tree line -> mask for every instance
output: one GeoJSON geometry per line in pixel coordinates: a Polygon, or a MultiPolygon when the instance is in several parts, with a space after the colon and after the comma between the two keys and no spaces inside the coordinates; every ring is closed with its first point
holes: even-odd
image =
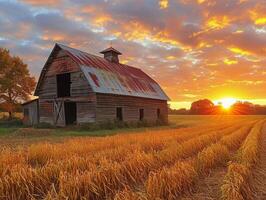
{"type": "Polygon", "coordinates": [[[190,115],[210,115],[223,114],[244,115],[266,115],[266,106],[259,105],[253,104],[247,101],[238,101],[232,105],[229,109],[225,109],[220,105],[215,105],[211,100],[207,99],[202,99],[191,103],[190,109],[180,108],[182,109],[173,109],[169,108],[169,114],[190,115]]]}

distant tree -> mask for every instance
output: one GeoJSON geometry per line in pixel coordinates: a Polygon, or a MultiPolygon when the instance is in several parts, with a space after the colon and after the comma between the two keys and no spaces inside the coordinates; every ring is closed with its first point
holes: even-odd
{"type": "Polygon", "coordinates": [[[244,102],[239,101],[232,105],[231,110],[232,110],[232,114],[241,115],[247,115],[258,114],[255,109],[255,105],[251,103],[246,101],[244,102]]]}
{"type": "Polygon", "coordinates": [[[255,114],[262,115],[266,115],[266,106],[256,105],[254,105],[255,114]]]}
{"type": "Polygon", "coordinates": [[[205,115],[209,114],[213,114],[214,110],[215,107],[213,102],[208,99],[204,99],[196,101],[191,104],[190,113],[193,114],[201,114],[205,115]]]}
{"type": "Polygon", "coordinates": [[[0,101],[3,110],[7,111],[9,114],[9,118],[12,118],[13,113],[16,108],[16,104],[23,100],[28,100],[30,95],[34,89],[36,83],[35,78],[30,75],[27,65],[23,63],[23,62],[20,58],[15,56],[11,56],[7,49],[0,48],[0,101]]]}

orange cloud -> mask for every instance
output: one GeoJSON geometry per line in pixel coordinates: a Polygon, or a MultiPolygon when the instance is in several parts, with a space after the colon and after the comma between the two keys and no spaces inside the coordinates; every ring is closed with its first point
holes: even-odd
{"type": "Polygon", "coordinates": [[[222,61],[226,64],[229,65],[237,64],[239,62],[237,60],[233,60],[226,58],[222,61]]]}
{"type": "Polygon", "coordinates": [[[266,17],[261,17],[256,19],[255,20],[255,24],[258,25],[265,25],[266,23],[266,17]]]}
{"type": "Polygon", "coordinates": [[[166,59],[169,60],[173,60],[178,59],[174,56],[167,56],[166,59]]]}
{"type": "Polygon", "coordinates": [[[25,2],[34,6],[48,6],[50,7],[59,5],[61,2],[61,0],[22,0],[25,2]]]}
{"type": "Polygon", "coordinates": [[[201,4],[205,2],[207,0],[197,0],[198,4],[201,4]]]}
{"type": "Polygon", "coordinates": [[[159,0],[159,5],[161,9],[164,9],[168,7],[168,2],[169,4],[168,0],[159,0]]]}
{"type": "Polygon", "coordinates": [[[205,25],[207,29],[222,29],[230,24],[230,21],[228,17],[226,16],[214,16],[212,17],[206,21],[205,25]]]}
{"type": "Polygon", "coordinates": [[[102,15],[98,16],[93,19],[93,24],[98,26],[102,26],[107,23],[111,21],[112,21],[112,17],[109,15],[103,14],[105,15],[102,15]]]}
{"type": "Polygon", "coordinates": [[[251,55],[251,52],[247,51],[237,47],[229,47],[228,49],[232,52],[237,54],[240,55],[251,55]]]}
{"type": "Polygon", "coordinates": [[[250,16],[255,25],[265,25],[266,23],[266,13],[265,15],[266,9],[266,5],[264,4],[258,4],[251,10],[250,11],[250,16]]]}

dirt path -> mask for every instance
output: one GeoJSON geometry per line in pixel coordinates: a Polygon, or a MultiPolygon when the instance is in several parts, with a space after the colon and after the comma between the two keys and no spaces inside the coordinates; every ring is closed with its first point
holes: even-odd
{"type": "Polygon", "coordinates": [[[220,188],[223,182],[223,179],[226,173],[227,172],[226,167],[221,167],[212,171],[207,177],[203,177],[197,184],[193,193],[191,194],[186,195],[181,198],[183,200],[215,200],[219,199],[221,195],[221,191],[220,188]]]}
{"type": "Polygon", "coordinates": [[[259,200],[265,200],[266,198],[266,123],[265,123],[262,130],[262,134],[260,150],[260,158],[258,163],[254,169],[253,177],[254,183],[251,185],[253,185],[254,195],[254,199],[259,200]]]}

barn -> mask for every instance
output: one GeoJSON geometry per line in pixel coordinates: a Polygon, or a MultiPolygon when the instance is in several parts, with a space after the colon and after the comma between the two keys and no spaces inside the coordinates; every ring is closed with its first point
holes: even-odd
{"type": "Polygon", "coordinates": [[[31,109],[38,111],[36,116],[24,116],[26,124],[28,119],[32,119],[33,124],[45,122],[57,126],[64,126],[72,124],[76,124],[112,121],[117,120],[127,122],[133,122],[142,121],[155,122],[159,120],[166,122],[168,119],[168,107],[167,102],[169,99],[156,81],[155,81],[140,69],[123,64],[119,62],[119,58],[120,52],[112,47],[106,49],[100,52],[104,57],[97,56],[60,44],[56,43],[41,72],[34,95],[38,97],[38,101],[29,102],[23,105],[24,113],[28,114],[32,113],[31,109]]]}

